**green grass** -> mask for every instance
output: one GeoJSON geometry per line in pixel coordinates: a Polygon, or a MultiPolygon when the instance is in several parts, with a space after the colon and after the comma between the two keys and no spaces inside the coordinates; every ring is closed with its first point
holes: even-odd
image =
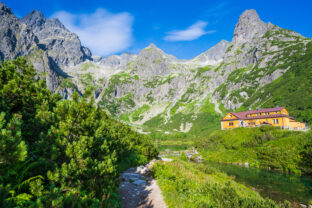
{"type": "Polygon", "coordinates": [[[154,76],[152,80],[150,80],[146,81],[143,85],[148,88],[156,88],[158,86],[162,85],[166,83],[169,83],[169,85],[174,77],[175,79],[175,75],[171,74],[167,75],[169,76],[164,77],[158,76],[154,76]]]}
{"type": "Polygon", "coordinates": [[[62,81],[61,82],[60,87],[67,88],[75,88],[76,87],[72,79],[70,78],[64,78],[60,80],[62,81]]]}
{"type": "Polygon", "coordinates": [[[248,162],[250,166],[255,167],[268,168],[288,173],[294,173],[299,174],[306,171],[305,167],[303,167],[301,154],[304,150],[305,146],[311,139],[311,133],[290,131],[280,129],[277,127],[261,127],[257,128],[240,128],[229,130],[219,130],[212,133],[206,138],[195,141],[195,147],[200,150],[206,160],[211,161],[227,163],[235,163],[235,164],[248,162]]]}
{"type": "Polygon", "coordinates": [[[203,66],[205,67],[201,67],[197,69],[197,74],[196,72],[195,78],[200,77],[201,77],[202,74],[208,71],[212,70],[211,66],[203,66]]]}
{"type": "Polygon", "coordinates": [[[80,79],[80,80],[82,83],[83,84],[86,86],[92,86],[93,83],[95,79],[94,78],[90,72],[88,73],[87,73],[81,76],[80,79]]]}
{"type": "Polygon", "coordinates": [[[247,109],[251,106],[252,107],[256,107],[260,106],[264,108],[280,105],[278,106],[285,106],[292,116],[301,121],[312,123],[312,93],[311,95],[312,89],[312,44],[311,42],[306,45],[307,49],[304,55],[297,54],[287,57],[290,61],[288,64],[289,70],[285,73],[279,78],[269,84],[266,85],[258,90],[245,102],[240,110],[247,109]],[[260,98],[260,101],[256,102],[259,98],[260,98]]]}
{"type": "Polygon", "coordinates": [[[150,109],[150,106],[145,104],[144,105],[134,111],[132,115],[132,120],[135,121],[141,120],[143,117],[140,115],[142,114],[150,109]]]}
{"type": "Polygon", "coordinates": [[[92,68],[97,68],[99,67],[95,65],[91,62],[86,63],[82,64],[81,69],[81,71],[87,71],[88,69],[94,67],[92,68]]]}
{"type": "MultiPolygon", "coordinates": [[[[171,116],[169,121],[165,125],[164,119],[165,115],[161,114],[145,122],[143,126],[147,132],[153,132],[152,134],[155,139],[160,138],[177,139],[190,138],[188,139],[200,138],[210,133],[215,130],[220,128],[220,123],[221,115],[215,112],[215,108],[214,104],[210,102],[209,97],[208,97],[200,103],[196,101],[189,103],[185,103],[182,101],[177,102],[176,105],[171,108],[170,112],[171,116]],[[186,125],[187,122],[192,124],[190,131],[186,133],[176,132],[175,130],[180,131],[180,127],[186,125]],[[161,135],[161,133],[156,133],[159,129],[163,132],[167,131],[172,133],[169,135],[161,135]],[[176,113],[177,109],[182,106],[185,110],[176,113]],[[197,112],[196,114],[193,112],[197,112]]],[[[184,100],[187,102],[187,99],[184,100]]]]}
{"type": "Polygon", "coordinates": [[[214,168],[208,167],[203,165],[186,162],[182,160],[174,160],[176,161],[166,163],[158,162],[152,166],[152,173],[157,180],[160,187],[166,203],[169,208],[174,207],[184,208],[213,207],[230,207],[234,208],[243,207],[251,207],[255,208],[259,207],[263,208],[268,207],[279,207],[271,199],[263,199],[258,193],[243,185],[235,182],[232,178],[214,168]]]}

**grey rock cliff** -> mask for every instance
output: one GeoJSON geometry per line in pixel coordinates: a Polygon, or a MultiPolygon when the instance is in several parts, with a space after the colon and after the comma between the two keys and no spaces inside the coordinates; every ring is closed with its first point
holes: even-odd
{"type": "Polygon", "coordinates": [[[98,61],[101,65],[109,67],[113,67],[113,68],[125,66],[130,62],[134,60],[137,56],[137,55],[129,53],[124,53],[119,56],[117,55],[108,56],[98,61]]]}
{"type": "Polygon", "coordinates": [[[212,65],[217,63],[223,61],[223,60],[226,50],[228,47],[230,43],[229,42],[225,40],[221,40],[218,44],[214,46],[205,52],[201,54],[193,59],[194,61],[198,61],[206,65],[212,65]]]}
{"type": "Polygon", "coordinates": [[[20,23],[11,10],[2,3],[0,3],[0,38],[1,42],[0,47],[0,61],[3,61],[5,59],[10,60],[8,59],[13,59],[19,56],[25,56],[29,54],[33,51],[37,50],[37,41],[36,37],[32,32],[30,28],[25,25],[20,23]]]}
{"type": "Polygon", "coordinates": [[[267,32],[270,27],[259,18],[259,16],[255,10],[251,9],[252,10],[247,10],[240,16],[235,28],[232,41],[226,54],[224,58],[225,62],[229,63],[234,61],[238,63],[235,67],[245,67],[251,64],[255,64],[262,55],[261,41],[262,41],[261,37],[267,32]]]}
{"type": "Polygon", "coordinates": [[[256,11],[256,10],[252,9],[251,10],[247,10],[241,14],[237,24],[236,25],[235,30],[233,36],[232,42],[234,45],[238,45],[252,40],[255,38],[261,37],[264,33],[265,34],[268,28],[267,24],[262,21],[256,11]]]}
{"type": "Polygon", "coordinates": [[[77,35],[69,31],[58,19],[54,18],[48,19],[39,11],[34,10],[30,13],[21,19],[21,23],[22,22],[30,27],[34,33],[38,38],[40,46],[47,51],[49,56],[53,59],[56,64],[60,66],[70,66],[78,64],[82,62],[87,59],[91,59],[91,54],[90,50],[85,47],[81,46],[81,43],[77,35]]]}
{"type": "Polygon", "coordinates": [[[165,53],[155,45],[154,44],[150,44],[149,46],[142,50],[140,52],[136,59],[134,60],[133,64],[133,68],[136,72],[138,74],[142,75],[143,78],[149,79],[153,77],[154,76],[161,76],[170,74],[172,71],[170,65],[173,61],[174,62],[178,61],[176,57],[169,55],[165,53]]]}
{"type": "Polygon", "coordinates": [[[54,92],[59,84],[59,75],[53,66],[50,59],[45,51],[42,50],[38,45],[38,40],[32,31],[31,28],[24,24],[19,21],[8,7],[7,7],[2,3],[0,3],[0,37],[1,41],[0,48],[0,61],[13,59],[22,56],[26,56],[32,63],[39,74],[41,74],[46,81],[48,88],[54,92]]]}

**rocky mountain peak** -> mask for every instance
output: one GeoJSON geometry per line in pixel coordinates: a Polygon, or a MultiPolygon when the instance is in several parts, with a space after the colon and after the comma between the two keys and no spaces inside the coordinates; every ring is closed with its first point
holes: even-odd
{"type": "Polygon", "coordinates": [[[115,68],[125,66],[130,62],[134,60],[135,59],[137,55],[129,53],[124,53],[119,56],[118,55],[114,55],[108,56],[104,58],[99,60],[98,62],[103,66],[115,68]]]}
{"type": "Polygon", "coordinates": [[[28,14],[21,19],[21,23],[22,22],[27,25],[31,27],[37,26],[41,26],[42,25],[46,22],[46,18],[41,12],[37,10],[34,10],[28,14]]]}
{"type": "Polygon", "coordinates": [[[0,3],[0,16],[5,15],[3,14],[7,14],[12,15],[13,14],[10,8],[6,7],[1,1],[0,3]]]}
{"type": "Polygon", "coordinates": [[[37,10],[34,10],[28,14],[21,19],[21,23],[22,22],[32,28],[32,30],[35,30],[35,32],[39,31],[43,29],[43,27],[56,28],[60,28],[60,29],[68,31],[64,25],[56,18],[46,18],[43,13],[37,10]]]}
{"type": "Polygon", "coordinates": [[[225,52],[230,43],[229,42],[225,40],[221,40],[218,44],[210,48],[210,49],[203,53],[193,59],[193,61],[197,62],[202,65],[213,65],[218,63],[222,61],[224,57],[225,52]]]}
{"type": "Polygon", "coordinates": [[[140,51],[139,56],[145,57],[149,59],[150,57],[153,61],[155,59],[153,58],[162,59],[166,59],[172,61],[177,61],[177,58],[175,56],[167,54],[163,50],[158,47],[153,43],[152,42],[149,46],[140,51]]]}
{"type": "Polygon", "coordinates": [[[54,18],[47,18],[39,11],[34,10],[21,19],[21,22],[25,24],[31,28],[33,32],[37,37],[39,41],[40,46],[45,50],[47,50],[48,54],[58,66],[71,66],[79,64],[87,59],[91,59],[91,54],[90,50],[82,46],[78,36],[74,33],[70,32],[58,19],[54,18]]]}
{"type": "Polygon", "coordinates": [[[256,37],[261,37],[267,30],[268,29],[267,24],[262,21],[256,11],[256,10],[252,9],[251,10],[247,10],[244,12],[242,14],[239,18],[239,20],[237,24],[236,25],[232,42],[235,44],[238,43],[242,43],[247,42],[255,38],[256,37]]]}
{"type": "Polygon", "coordinates": [[[153,43],[151,43],[147,48],[160,49],[153,43]]]}
{"type": "Polygon", "coordinates": [[[3,61],[5,59],[9,60],[16,57],[21,56],[25,56],[32,52],[37,46],[36,43],[36,38],[30,29],[25,25],[20,23],[17,17],[13,14],[11,10],[2,3],[0,3],[0,37],[1,41],[0,48],[0,61],[3,61]]]}
{"type": "Polygon", "coordinates": [[[245,20],[250,21],[248,20],[256,21],[254,20],[259,21],[261,21],[259,16],[256,10],[254,9],[248,9],[250,10],[246,10],[240,15],[239,20],[239,21],[243,21],[245,20]]]}

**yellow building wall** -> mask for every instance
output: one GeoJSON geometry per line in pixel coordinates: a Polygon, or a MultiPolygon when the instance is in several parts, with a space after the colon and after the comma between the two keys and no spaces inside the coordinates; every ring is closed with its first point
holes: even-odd
{"type": "Polygon", "coordinates": [[[305,124],[301,122],[294,121],[290,121],[289,126],[290,128],[295,129],[301,128],[305,128],[305,124]]]}
{"type": "Polygon", "coordinates": [[[282,109],[281,113],[285,115],[289,115],[288,111],[284,108],[285,109],[282,109]]]}
{"type": "Polygon", "coordinates": [[[285,125],[285,120],[282,120],[285,118],[267,118],[263,119],[258,119],[246,120],[247,126],[256,126],[261,124],[265,122],[271,124],[273,126],[281,126],[285,125]],[[274,123],[273,119],[278,120],[278,124],[277,122],[274,123]],[[255,123],[254,125],[251,123],[255,123]],[[284,121],[284,125],[283,123],[284,121]]]}
{"type": "Polygon", "coordinates": [[[237,117],[230,113],[228,113],[224,118],[223,116],[223,120],[230,119],[236,119],[237,117]]]}
{"type": "Polygon", "coordinates": [[[227,129],[238,128],[239,126],[239,121],[237,120],[232,120],[234,121],[221,121],[221,124],[223,129],[227,129]],[[232,126],[228,125],[231,123],[230,122],[233,122],[233,126],[232,126]]]}
{"type": "Polygon", "coordinates": [[[284,117],[284,122],[285,122],[284,126],[287,128],[289,128],[290,123],[289,125],[290,121],[290,120],[287,116],[285,119],[284,117]]]}

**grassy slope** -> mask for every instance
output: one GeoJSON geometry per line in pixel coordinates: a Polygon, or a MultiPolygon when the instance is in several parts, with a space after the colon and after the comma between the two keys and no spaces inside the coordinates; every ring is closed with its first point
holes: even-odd
{"type": "Polygon", "coordinates": [[[235,182],[233,179],[213,168],[179,160],[167,163],[161,163],[159,162],[154,165],[152,169],[155,179],[156,178],[161,189],[168,207],[177,207],[181,208],[185,207],[189,208],[196,207],[255,207],[278,207],[275,203],[269,199],[265,200],[257,193],[241,184],[235,182]]]}
{"type": "Polygon", "coordinates": [[[290,69],[280,77],[271,83],[266,85],[258,90],[244,103],[242,108],[237,110],[249,109],[247,108],[251,106],[254,107],[260,106],[264,108],[280,105],[278,106],[286,106],[292,116],[293,116],[299,120],[304,121],[311,123],[312,121],[312,93],[311,95],[312,89],[312,41],[306,45],[307,49],[304,55],[297,53],[287,56],[288,60],[287,64],[290,69]],[[260,101],[256,102],[257,101],[260,97],[260,101]]]}
{"type": "Polygon", "coordinates": [[[290,131],[272,127],[262,127],[258,128],[239,128],[231,130],[221,131],[221,130],[213,132],[208,138],[199,140],[196,141],[195,145],[202,153],[206,160],[230,163],[243,163],[248,162],[250,166],[276,169],[285,172],[301,173],[301,172],[306,170],[302,166],[302,158],[299,154],[304,150],[304,146],[311,140],[311,133],[299,132],[290,131]]]}
{"type": "Polygon", "coordinates": [[[171,115],[169,122],[164,125],[164,119],[163,115],[159,115],[144,123],[144,127],[147,132],[152,132],[151,136],[154,138],[166,140],[171,139],[182,139],[188,140],[202,137],[206,135],[219,128],[219,122],[221,118],[221,115],[215,112],[215,108],[214,104],[209,101],[208,97],[202,104],[199,108],[196,106],[196,102],[192,103],[188,103],[186,106],[187,111],[183,112],[179,112],[171,115]],[[173,134],[167,135],[157,131],[157,129],[161,129],[163,131],[168,131],[173,132],[171,131],[175,129],[180,130],[181,123],[184,124],[188,123],[192,123],[192,126],[189,132],[185,133],[181,132],[177,132],[173,134]],[[193,113],[197,111],[199,113],[193,113]]]}

